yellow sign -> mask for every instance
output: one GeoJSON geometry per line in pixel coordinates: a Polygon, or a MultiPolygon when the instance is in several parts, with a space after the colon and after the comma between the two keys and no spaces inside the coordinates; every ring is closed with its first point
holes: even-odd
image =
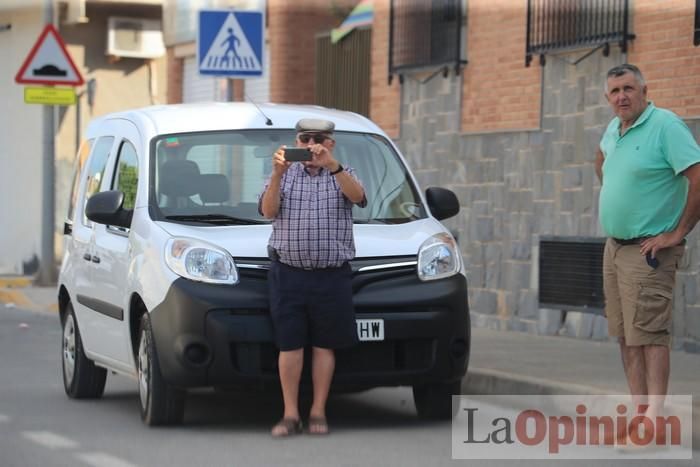
{"type": "Polygon", "coordinates": [[[75,88],[32,87],[25,87],[24,96],[25,103],[30,104],[59,105],[74,105],[76,102],[76,95],[75,88]]]}

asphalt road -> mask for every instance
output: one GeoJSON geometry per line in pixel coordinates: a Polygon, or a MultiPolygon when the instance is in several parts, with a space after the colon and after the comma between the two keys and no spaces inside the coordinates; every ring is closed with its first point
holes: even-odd
{"type": "MultiPolygon", "coordinates": [[[[353,465],[369,466],[406,465],[541,466],[543,460],[452,460],[452,425],[448,422],[427,422],[416,418],[410,390],[406,388],[377,389],[358,394],[333,396],[328,406],[332,433],[326,437],[303,435],[288,439],[271,439],[269,429],[282,412],[279,396],[275,394],[197,392],[189,395],[184,426],[157,429],[144,427],[139,416],[136,382],[123,376],[109,375],[104,397],[96,401],[73,401],[65,397],[61,379],[60,356],[61,331],[56,313],[31,311],[0,305],[0,467],[52,467],[56,466],[145,467],[278,465],[353,465]]],[[[588,460],[545,461],[548,465],[597,466],[678,466],[699,465],[697,460],[682,461],[634,460],[588,460]]]]}

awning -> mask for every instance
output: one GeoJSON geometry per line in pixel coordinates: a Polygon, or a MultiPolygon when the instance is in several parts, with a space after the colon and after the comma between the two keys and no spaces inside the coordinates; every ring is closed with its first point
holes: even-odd
{"type": "Polygon", "coordinates": [[[339,27],[332,30],[331,33],[331,42],[336,43],[357,27],[371,25],[373,18],[373,0],[362,0],[352,11],[350,14],[339,27]]]}

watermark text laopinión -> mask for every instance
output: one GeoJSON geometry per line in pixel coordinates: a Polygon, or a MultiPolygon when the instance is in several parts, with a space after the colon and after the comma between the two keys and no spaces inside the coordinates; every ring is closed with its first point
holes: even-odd
{"type": "Polygon", "coordinates": [[[674,395],[654,400],[654,410],[649,411],[649,403],[634,407],[628,396],[515,396],[454,396],[453,403],[459,405],[452,429],[452,458],[465,459],[550,458],[573,459],[647,458],[688,459],[692,457],[692,397],[674,395]]]}

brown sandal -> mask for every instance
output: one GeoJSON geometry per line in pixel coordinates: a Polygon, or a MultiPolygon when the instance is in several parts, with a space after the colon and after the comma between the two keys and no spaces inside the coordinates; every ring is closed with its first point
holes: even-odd
{"type": "Polygon", "coordinates": [[[286,437],[301,434],[303,430],[302,424],[299,419],[287,418],[283,418],[276,424],[275,424],[271,430],[271,435],[274,437],[286,437]],[[282,427],[285,431],[281,431],[282,427]],[[278,429],[279,433],[275,433],[278,429]]]}
{"type": "Polygon", "coordinates": [[[310,416],[308,422],[308,433],[314,435],[325,435],[329,434],[329,429],[326,417],[320,417],[310,416]],[[314,431],[311,429],[315,427],[314,431]]]}

